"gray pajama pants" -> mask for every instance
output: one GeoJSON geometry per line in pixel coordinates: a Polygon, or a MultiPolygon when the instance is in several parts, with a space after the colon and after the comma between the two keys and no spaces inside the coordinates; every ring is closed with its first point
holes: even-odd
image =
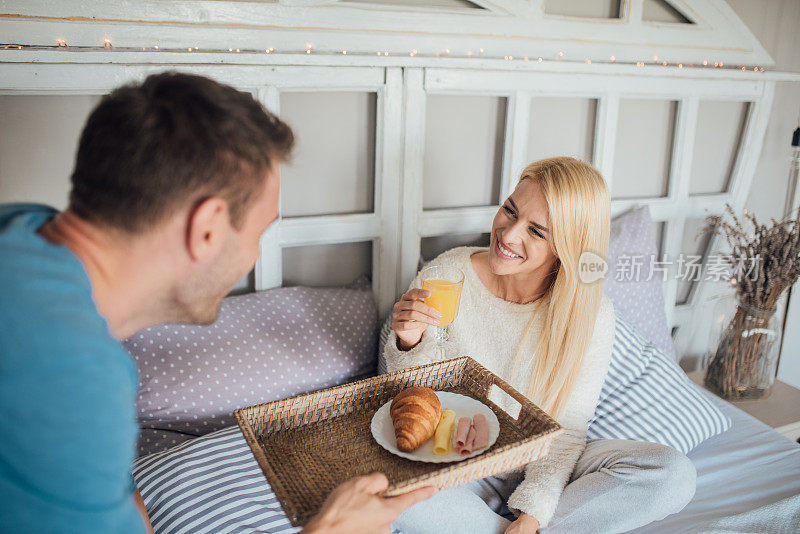
{"type": "MultiPolygon", "coordinates": [[[[692,498],[695,492],[696,472],[692,462],[682,453],[664,445],[627,440],[587,439],[586,449],[578,460],[570,480],[560,498],[556,511],[547,526],[539,529],[539,534],[578,533],[589,532],[594,534],[624,532],[653,522],[680,511],[692,498]]],[[[435,496],[408,509],[392,524],[393,531],[405,534],[437,534],[448,533],[471,534],[502,534],[514,518],[505,503],[523,478],[521,474],[505,480],[491,477],[439,492],[435,496]]]]}

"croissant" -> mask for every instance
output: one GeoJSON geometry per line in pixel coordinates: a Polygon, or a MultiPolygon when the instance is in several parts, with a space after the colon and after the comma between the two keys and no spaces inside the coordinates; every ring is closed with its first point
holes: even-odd
{"type": "Polygon", "coordinates": [[[433,390],[426,387],[409,387],[400,392],[393,400],[390,409],[390,413],[395,431],[398,450],[405,452],[410,452],[415,450],[434,435],[436,427],[440,419],[441,403],[433,390]]]}

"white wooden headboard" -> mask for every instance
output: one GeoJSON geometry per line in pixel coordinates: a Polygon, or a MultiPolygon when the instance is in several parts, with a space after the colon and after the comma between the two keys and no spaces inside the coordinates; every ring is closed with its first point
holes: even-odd
{"type": "MultiPolygon", "coordinates": [[[[460,35],[473,49],[456,58],[450,51],[424,54],[415,48],[401,57],[394,51],[409,47],[409,34],[392,37],[383,32],[374,41],[350,40],[355,52],[339,51],[341,33],[336,33],[326,51],[316,44],[296,52],[278,53],[273,46],[254,48],[255,36],[242,17],[253,14],[262,28],[266,12],[286,15],[279,37],[293,43],[286,30],[301,25],[297,9],[321,9],[336,2],[309,2],[320,7],[304,8],[299,1],[257,7],[248,2],[228,18],[232,47],[225,51],[219,31],[190,20],[201,12],[211,18],[238,5],[234,2],[148,2],[147,6],[97,7],[104,15],[101,34],[113,23],[131,30],[112,44],[74,47],[72,43],[93,39],[98,27],[87,21],[67,27],[64,22],[79,3],[64,2],[50,19],[41,16],[45,7],[39,2],[21,3],[0,26],[15,38],[0,50],[0,98],[4,95],[102,95],[121,84],[169,68],[202,74],[251,92],[267,107],[280,115],[281,95],[292,93],[354,92],[375,94],[374,168],[373,209],[369,212],[283,217],[264,234],[255,274],[255,290],[282,285],[282,251],[292,247],[372,241],[372,278],[382,314],[387,312],[415,274],[423,238],[488,232],[499,201],[508,196],[528,158],[532,103],[542,98],[559,97],[593,101],[595,111],[590,158],[614,191],[615,157],[619,159],[618,132],[621,106],[632,99],[675,103],[674,127],[670,135],[666,194],[635,198],[612,198],[612,213],[617,214],[637,206],[648,205],[655,220],[663,224],[661,252],[674,259],[682,252],[686,223],[722,211],[726,202],[741,209],[750,188],[771,108],[775,82],[783,77],[751,67],[745,69],[689,68],[674,63],[622,64],[616,60],[565,62],[560,55],[541,61],[537,56],[479,58],[476,35],[460,35]],[[424,209],[423,183],[438,178],[425,175],[427,102],[440,95],[470,95],[505,98],[504,129],[502,133],[499,196],[480,206],[424,209]],[[700,105],[709,102],[736,102],[746,106],[745,120],[726,187],[717,193],[691,194],[690,183],[700,105]],[[185,17],[190,31],[180,25],[177,36],[165,37],[152,28],[159,16],[185,17]],[[72,35],[55,45],[43,43],[55,27],[72,35]],[[214,44],[214,51],[192,49],[203,35],[214,44]],[[155,36],[169,44],[160,48],[151,44],[155,36]],[[27,28],[32,36],[28,42],[21,38],[27,28]],[[138,20],[130,14],[139,9],[142,13],[138,20]],[[166,6],[173,3],[178,16],[166,6]],[[379,48],[367,55],[366,48],[379,48]]],[[[673,327],[689,326],[702,283],[695,284],[684,303],[677,304],[678,281],[670,275],[664,285],[668,320],[673,327]]],[[[761,46],[745,35],[746,49],[726,51],[732,38],[710,19],[699,25],[715,36],[718,54],[770,63],[761,46]]],[[[501,6],[505,16],[519,16],[526,2],[472,2],[485,11],[480,17],[496,16],[501,6]]],[[[624,2],[622,21],[641,25],[641,0],[624,2]]],[[[555,17],[545,48],[576,28],[555,17]]],[[[652,43],[637,47],[630,43],[639,37],[627,34],[629,56],[652,51],[652,43]]],[[[593,44],[590,37],[583,45],[570,44],[573,55],[593,44]]],[[[316,43],[326,42],[324,27],[313,34],[316,43]]],[[[675,58],[681,52],[680,42],[668,45],[675,58]]],[[[369,7],[370,17],[384,17],[376,6],[369,7]]],[[[515,39],[500,30],[498,39],[511,43],[515,39]]],[[[684,53],[696,57],[699,41],[684,53]]],[[[707,16],[712,4],[701,2],[707,16]]],[[[348,3],[348,10],[366,9],[348,3]]],[[[398,13],[400,27],[408,22],[398,13]]],[[[537,25],[548,24],[536,14],[537,25]]],[[[543,2],[530,2],[540,11],[543,2]]],[[[441,39],[430,37],[436,47],[441,39]]]]}

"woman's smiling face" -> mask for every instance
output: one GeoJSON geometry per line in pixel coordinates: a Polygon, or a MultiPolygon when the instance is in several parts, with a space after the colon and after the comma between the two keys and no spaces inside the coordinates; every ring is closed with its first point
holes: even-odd
{"type": "Polygon", "coordinates": [[[493,221],[488,259],[489,267],[494,275],[513,275],[551,272],[557,258],[550,244],[550,226],[548,206],[540,185],[532,180],[526,178],[518,184],[515,190],[498,211],[493,221]]]}

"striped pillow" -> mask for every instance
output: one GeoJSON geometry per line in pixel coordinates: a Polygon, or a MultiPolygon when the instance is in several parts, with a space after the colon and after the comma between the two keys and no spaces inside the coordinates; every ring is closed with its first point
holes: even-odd
{"type": "Polygon", "coordinates": [[[134,465],[133,474],[143,499],[156,534],[179,533],[281,533],[298,532],[299,528],[292,527],[254,458],[238,427],[230,427],[192,440],[166,451],[139,458],[134,465]]]}
{"type": "Polygon", "coordinates": [[[686,454],[705,440],[727,430],[731,425],[730,419],[703,397],[679,366],[640,334],[630,323],[617,316],[610,366],[594,417],[589,424],[587,438],[613,438],[662,443],[686,454]]]}

